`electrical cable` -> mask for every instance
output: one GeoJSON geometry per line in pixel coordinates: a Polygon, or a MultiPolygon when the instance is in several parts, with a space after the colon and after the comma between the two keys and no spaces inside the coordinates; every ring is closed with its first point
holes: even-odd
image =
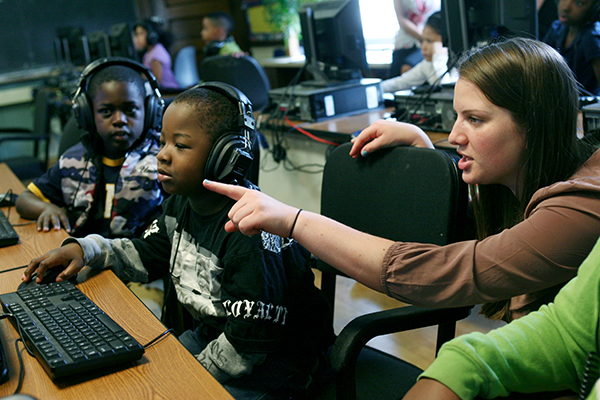
{"type": "Polygon", "coordinates": [[[340,145],[339,143],[332,142],[318,137],[309,132],[297,125],[292,122],[289,118],[289,117],[285,116],[285,119],[288,124],[296,130],[301,133],[316,141],[326,144],[328,144],[336,147],[340,145]]]}
{"type": "Polygon", "coordinates": [[[160,339],[166,336],[167,334],[176,332],[174,330],[174,329],[169,328],[163,332],[155,338],[145,345],[144,344],[143,348],[146,349],[155,344],[160,339]]]}

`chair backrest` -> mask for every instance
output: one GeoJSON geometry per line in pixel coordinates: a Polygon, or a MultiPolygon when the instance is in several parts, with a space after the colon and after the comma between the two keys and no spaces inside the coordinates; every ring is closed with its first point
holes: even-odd
{"type": "Polygon", "coordinates": [[[252,102],[254,111],[259,111],[265,108],[269,102],[269,98],[268,93],[270,89],[270,84],[265,72],[255,59],[250,56],[235,57],[228,55],[218,55],[205,58],[200,64],[200,78],[204,81],[215,81],[227,83],[242,91],[252,102]]]}
{"type": "MultiPolygon", "coordinates": [[[[321,202],[321,213],[331,218],[361,231],[396,241],[418,242],[444,245],[460,239],[467,208],[467,188],[452,157],[444,151],[403,146],[380,150],[366,157],[355,159],[349,156],[350,142],[335,149],[326,160],[323,176],[321,202]]],[[[335,293],[335,275],[338,271],[319,261],[316,266],[323,271],[322,289],[333,305],[335,293]]]]}
{"type": "Polygon", "coordinates": [[[173,64],[173,69],[175,77],[181,88],[185,89],[197,84],[199,81],[198,69],[196,57],[196,50],[195,46],[191,45],[180,49],[175,58],[173,64]]]}
{"type": "Polygon", "coordinates": [[[87,132],[83,129],[79,128],[75,117],[71,116],[66,122],[61,135],[59,143],[58,152],[59,156],[63,154],[66,150],[76,144],[81,140],[81,136],[87,132]]]}

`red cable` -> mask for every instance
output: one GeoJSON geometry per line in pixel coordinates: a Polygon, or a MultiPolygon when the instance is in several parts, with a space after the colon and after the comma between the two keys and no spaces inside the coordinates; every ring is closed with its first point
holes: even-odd
{"type": "Polygon", "coordinates": [[[339,146],[340,144],[323,139],[316,136],[296,125],[291,121],[287,115],[285,117],[286,122],[296,130],[305,135],[319,142],[335,146],[339,146]]]}

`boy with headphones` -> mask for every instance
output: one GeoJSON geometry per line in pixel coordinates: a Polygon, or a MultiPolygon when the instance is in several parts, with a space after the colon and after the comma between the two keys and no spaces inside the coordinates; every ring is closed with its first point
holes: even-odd
{"type": "Polygon", "coordinates": [[[202,21],[202,27],[201,34],[202,38],[205,43],[203,50],[204,57],[219,55],[240,55],[244,53],[231,35],[234,28],[234,22],[231,16],[225,12],[218,11],[209,13],[205,15],[202,21]]]}
{"type": "Polygon", "coordinates": [[[178,339],[236,399],[310,398],[310,392],[321,379],[326,365],[324,354],[334,338],[326,300],[314,285],[314,276],[309,264],[310,254],[295,241],[266,233],[249,237],[238,232],[228,233],[223,229],[234,201],[203,188],[204,179],[238,184],[258,189],[244,177],[252,161],[250,146],[255,127],[251,103],[242,92],[224,83],[207,82],[186,91],[175,98],[165,112],[158,163],[158,179],[170,196],[163,205],[163,213],[139,239],[108,240],[98,235],[90,235],[82,239],[67,239],[62,247],[32,261],[26,270],[23,279],[28,282],[33,271],[39,268],[38,275],[42,277],[47,268],[67,266],[58,279],[66,279],[76,273],[86,264],[95,269],[111,268],[122,279],[144,282],[169,274],[178,301],[194,318],[195,329],[185,331],[178,339]]]}
{"type": "Polygon", "coordinates": [[[86,132],[79,143],[66,150],[51,169],[28,185],[27,189],[17,199],[16,208],[23,217],[37,220],[38,230],[47,231],[53,227],[57,230],[63,228],[76,237],[95,232],[106,237],[138,237],[159,213],[164,194],[157,180],[156,156],[159,150],[158,131],[160,127],[164,105],[153,76],[144,66],[131,60],[116,57],[97,60],[86,67],[80,77],[77,91],[73,100],[73,111],[80,128],[86,132]],[[147,96],[143,74],[153,89],[153,93],[147,96]]]}
{"type": "Polygon", "coordinates": [[[600,0],[557,0],[559,19],[555,21],[544,37],[543,41],[558,50],[565,59],[581,85],[583,90],[582,95],[600,95],[600,0]]]}

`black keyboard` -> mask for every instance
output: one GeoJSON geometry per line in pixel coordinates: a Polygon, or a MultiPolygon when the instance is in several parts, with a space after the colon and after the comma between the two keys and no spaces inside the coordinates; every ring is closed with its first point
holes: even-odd
{"type": "Polygon", "coordinates": [[[63,281],[46,284],[32,284],[16,292],[0,295],[0,300],[4,309],[16,317],[11,319],[25,342],[51,378],[55,379],[86,371],[122,364],[140,359],[144,352],[144,348],[70,281],[63,281]]]}
{"type": "Polygon", "coordinates": [[[19,239],[18,235],[12,226],[9,222],[8,219],[2,210],[0,210],[0,247],[4,247],[13,245],[18,243],[19,239]]]}

